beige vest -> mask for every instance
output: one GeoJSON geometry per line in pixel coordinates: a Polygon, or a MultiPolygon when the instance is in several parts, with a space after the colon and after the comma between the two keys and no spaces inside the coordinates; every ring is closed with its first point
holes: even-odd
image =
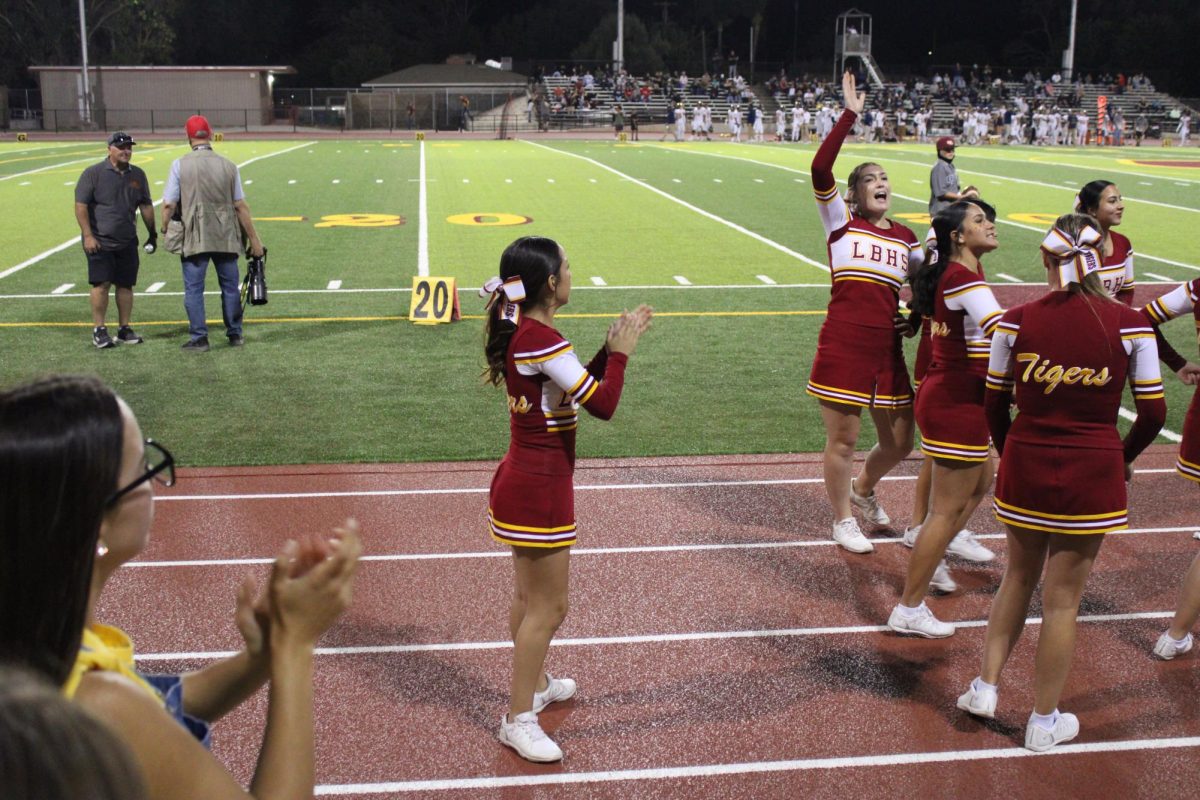
{"type": "Polygon", "coordinates": [[[206,148],[199,148],[180,158],[181,211],[184,233],[183,256],[188,257],[201,253],[238,253],[242,251],[242,233],[233,204],[233,185],[237,178],[237,170],[234,163],[206,148]]]}

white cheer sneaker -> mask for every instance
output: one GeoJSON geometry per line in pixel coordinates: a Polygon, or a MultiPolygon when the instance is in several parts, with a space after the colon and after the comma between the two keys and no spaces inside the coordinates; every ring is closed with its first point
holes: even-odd
{"type": "Polygon", "coordinates": [[[967,691],[958,698],[956,707],[974,716],[989,719],[994,719],[998,698],[998,692],[989,690],[977,690],[973,681],[967,691]]]}
{"type": "Polygon", "coordinates": [[[1164,660],[1171,660],[1178,656],[1189,652],[1193,646],[1193,637],[1190,632],[1180,641],[1173,639],[1168,632],[1164,632],[1157,641],[1152,652],[1158,658],[1164,660]]]}
{"type": "Polygon", "coordinates": [[[522,757],[530,761],[544,763],[558,761],[563,758],[563,753],[556,743],[547,736],[540,726],[535,711],[520,713],[510,722],[506,713],[502,718],[497,738],[503,744],[512,748],[522,757]]]}
{"type": "Polygon", "coordinates": [[[835,522],[832,527],[832,538],[841,546],[851,552],[858,553],[868,553],[874,550],[873,544],[865,537],[854,517],[848,518],[835,522]]]}
{"type": "Polygon", "coordinates": [[[861,514],[865,522],[875,526],[887,526],[891,521],[889,516],[878,503],[876,494],[873,490],[869,495],[861,496],[856,493],[852,485],[850,495],[851,503],[861,514]]]}
{"type": "Polygon", "coordinates": [[[887,624],[890,629],[897,633],[904,635],[912,635],[927,638],[947,638],[955,633],[954,625],[938,620],[927,606],[922,604],[913,615],[906,615],[898,604],[892,611],[887,624]]]}
{"type": "Polygon", "coordinates": [[[951,593],[957,590],[957,584],[950,575],[948,568],[944,559],[937,566],[929,584],[931,588],[943,593],[951,593]]]}
{"type": "Polygon", "coordinates": [[[547,706],[552,703],[564,701],[574,696],[577,689],[577,684],[573,679],[565,678],[560,679],[554,678],[547,673],[548,684],[545,690],[534,693],[532,709],[533,713],[539,713],[547,706]]]}
{"type": "Polygon", "coordinates": [[[1059,744],[1072,740],[1078,735],[1080,727],[1077,716],[1070,713],[1060,713],[1052,730],[1047,730],[1034,722],[1032,713],[1026,729],[1025,742],[1025,748],[1038,752],[1044,752],[1059,744]]]}
{"type": "Polygon", "coordinates": [[[985,563],[994,559],[996,553],[979,543],[974,532],[964,527],[951,541],[947,547],[946,553],[977,563],[985,563]]]}

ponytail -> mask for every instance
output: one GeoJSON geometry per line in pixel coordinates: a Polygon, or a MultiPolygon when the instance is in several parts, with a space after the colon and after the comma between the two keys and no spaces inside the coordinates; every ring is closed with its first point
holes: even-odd
{"type": "MultiPolygon", "coordinates": [[[[558,274],[564,259],[562,249],[554,240],[544,237],[529,236],[520,238],[508,246],[501,256],[499,277],[501,282],[520,277],[527,296],[519,304],[520,311],[525,312],[536,305],[547,290],[550,276],[558,274]]],[[[504,316],[505,302],[491,302],[485,329],[484,353],[487,366],[483,372],[483,380],[497,387],[505,380],[508,347],[517,327],[516,322],[504,316]]]]}

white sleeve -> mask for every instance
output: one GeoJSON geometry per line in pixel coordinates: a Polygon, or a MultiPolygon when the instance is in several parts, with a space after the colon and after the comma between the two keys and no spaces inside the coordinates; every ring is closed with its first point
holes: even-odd
{"type": "Polygon", "coordinates": [[[998,391],[1013,391],[1014,381],[1012,370],[1012,351],[1019,326],[1001,321],[997,326],[991,341],[991,346],[986,384],[986,388],[998,391]]]}
{"type": "Polygon", "coordinates": [[[835,183],[833,187],[827,192],[820,192],[814,189],[818,210],[827,240],[835,232],[845,227],[851,220],[850,212],[835,183]]]}
{"type": "Polygon", "coordinates": [[[523,361],[517,362],[517,368],[520,374],[527,375],[544,374],[561,390],[572,397],[575,402],[581,404],[591,397],[599,384],[581,363],[569,344],[565,349],[558,349],[549,359],[523,361]]]}
{"type": "Polygon", "coordinates": [[[1164,397],[1164,389],[1161,376],[1156,339],[1149,325],[1143,328],[1121,328],[1122,342],[1129,356],[1128,379],[1135,399],[1159,399],[1164,397]]]}
{"type": "Polygon", "coordinates": [[[1182,315],[1192,311],[1196,303],[1200,298],[1200,278],[1181,285],[1170,292],[1161,296],[1145,306],[1143,310],[1156,323],[1160,325],[1182,315]]]}
{"type": "Polygon", "coordinates": [[[1125,262],[1125,279],[1121,289],[1129,289],[1133,288],[1135,284],[1134,261],[1134,252],[1131,247],[1128,253],[1125,262]]]}
{"type": "Polygon", "coordinates": [[[982,330],[985,336],[991,336],[1003,313],[992,291],[985,281],[966,285],[945,296],[944,301],[948,309],[965,311],[969,319],[982,330]]]}

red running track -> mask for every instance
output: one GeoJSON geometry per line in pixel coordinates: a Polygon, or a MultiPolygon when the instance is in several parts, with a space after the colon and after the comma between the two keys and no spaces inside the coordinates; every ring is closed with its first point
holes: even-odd
{"type": "MultiPolygon", "coordinates": [[[[130,631],[147,671],[178,671],[240,646],[232,618],[234,590],[246,572],[259,574],[288,535],[327,529],[348,514],[359,518],[367,553],[350,612],[326,637],[317,664],[318,794],[357,797],[800,797],[1189,796],[1200,775],[1200,684],[1193,654],[1165,664],[1148,653],[1174,607],[1179,580],[1199,545],[1193,538],[1195,487],[1172,472],[1173,448],[1154,447],[1142,458],[1131,495],[1132,532],[1108,537],[1085,596],[1076,662],[1061,708],[1080,714],[1082,735],[1059,752],[1036,757],[1020,747],[1033,696],[1028,685],[1037,626],[1031,624],[1006,673],[997,720],[986,725],[955,710],[953,701],[977,672],[988,606],[1003,569],[1003,538],[989,512],[979,511],[972,525],[1000,555],[992,566],[954,565],[959,592],[930,600],[939,617],[965,624],[949,641],[908,640],[879,630],[900,593],[908,551],[885,530],[874,555],[852,556],[829,542],[819,455],[581,461],[576,477],[580,543],[572,552],[572,609],[547,662],[551,671],[578,679],[580,695],[540,718],[568,755],[561,765],[528,765],[492,738],[506,701],[511,649],[504,639],[512,573],[507,550],[488,539],[483,519],[492,463],[183,471],[177,488],[160,493],[152,543],[144,557],[115,576],[99,616],[130,631]]],[[[261,694],[214,729],[215,753],[248,781],[260,741],[266,695],[261,694]]],[[[908,461],[878,491],[899,526],[908,520],[916,461],[908,461]]]]}

